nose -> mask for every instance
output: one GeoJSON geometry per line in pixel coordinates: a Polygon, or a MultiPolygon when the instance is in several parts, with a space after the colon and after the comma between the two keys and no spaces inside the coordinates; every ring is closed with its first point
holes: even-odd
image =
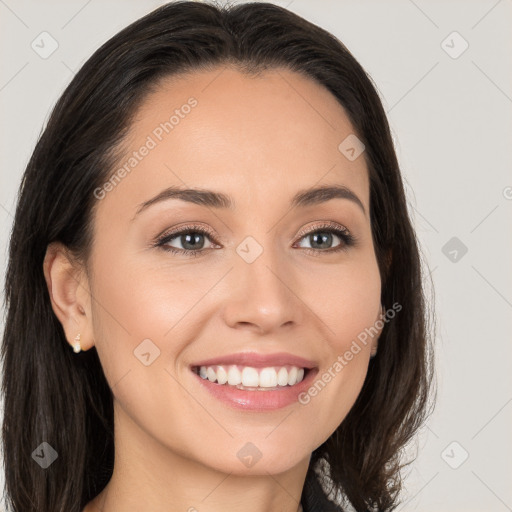
{"type": "Polygon", "coordinates": [[[229,274],[229,282],[227,288],[228,297],[224,304],[223,314],[225,323],[234,329],[246,329],[251,330],[258,334],[264,334],[281,329],[290,329],[302,322],[305,306],[301,299],[294,273],[285,257],[279,256],[276,249],[266,248],[255,260],[250,263],[241,256],[235,255],[234,267],[229,274]]]}

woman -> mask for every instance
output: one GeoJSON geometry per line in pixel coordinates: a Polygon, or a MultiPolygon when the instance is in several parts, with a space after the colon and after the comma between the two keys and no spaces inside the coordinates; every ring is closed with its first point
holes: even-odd
{"type": "Polygon", "coordinates": [[[81,68],[56,105],[23,176],[11,240],[6,285],[7,316],[2,349],[4,402],[3,443],[8,507],[25,511],[231,511],[393,510],[399,502],[402,450],[427,417],[433,370],[418,246],[408,215],[401,176],[385,114],[371,80],[343,44],[327,32],[281,7],[261,2],[222,8],[204,3],[173,2],[143,17],[107,41],[81,68]]]}

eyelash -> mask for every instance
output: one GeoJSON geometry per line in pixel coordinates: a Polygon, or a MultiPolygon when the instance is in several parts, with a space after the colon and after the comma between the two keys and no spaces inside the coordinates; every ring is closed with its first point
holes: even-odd
{"type": "MultiPolygon", "coordinates": [[[[342,242],[334,248],[324,250],[320,249],[302,248],[306,253],[317,256],[321,253],[335,253],[346,250],[356,244],[357,240],[346,228],[340,229],[336,224],[324,223],[305,233],[300,233],[299,241],[308,236],[318,232],[334,234],[340,238],[342,242]]],[[[196,257],[200,256],[206,249],[195,250],[185,249],[179,249],[164,245],[182,235],[192,233],[206,235],[210,238],[212,242],[217,243],[213,234],[207,229],[197,226],[185,226],[178,231],[165,233],[155,241],[154,246],[174,254],[196,257]]]]}

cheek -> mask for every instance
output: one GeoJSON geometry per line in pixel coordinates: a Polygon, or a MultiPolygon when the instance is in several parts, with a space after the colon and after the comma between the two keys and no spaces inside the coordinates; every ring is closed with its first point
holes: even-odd
{"type": "Polygon", "coordinates": [[[185,333],[189,333],[194,304],[199,300],[200,290],[191,291],[191,280],[178,277],[171,277],[168,272],[164,275],[154,267],[144,267],[137,261],[112,252],[108,255],[97,252],[97,261],[103,265],[97,265],[94,272],[95,294],[93,313],[96,348],[107,380],[119,407],[138,424],[162,439],[168,437],[170,431],[180,439],[188,436],[186,424],[172,411],[181,410],[190,398],[185,389],[176,382],[173,367],[188,339],[185,333]]]}
{"type": "Polygon", "coordinates": [[[315,279],[317,285],[310,288],[309,298],[306,299],[308,304],[314,304],[313,309],[325,324],[328,341],[336,352],[347,350],[353,340],[357,338],[367,328],[374,325],[380,311],[381,285],[379,270],[375,258],[364,257],[345,266],[341,266],[334,272],[325,273],[324,279],[315,279]]]}
{"type": "Polygon", "coordinates": [[[136,370],[140,368],[157,368],[161,372],[164,367],[173,361],[182,349],[183,329],[187,328],[187,315],[200,298],[201,290],[191,288],[191,280],[180,278],[176,271],[173,275],[150,266],[143,267],[135,256],[129,258],[118,252],[111,250],[102,252],[98,250],[95,256],[93,298],[93,325],[96,348],[109,383],[112,387],[127,371],[136,370]],[[150,353],[151,366],[144,366],[141,354],[150,353]]]}
{"type": "Polygon", "coordinates": [[[314,309],[326,327],[323,331],[329,347],[323,359],[323,367],[303,398],[303,404],[311,408],[311,413],[319,422],[325,426],[326,432],[332,433],[344,419],[354,404],[361,390],[368,371],[368,361],[372,338],[368,334],[378,318],[380,307],[381,281],[376,259],[363,257],[345,268],[341,268],[334,275],[331,271],[330,278],[325,280],[320,293],[317,286],[315,294],[311,294],[307,302],[315,305],[314,309]]]}
{"type": "Polygon", "coordinates": [[[100,314],[112,328],[123,331],[123,337],[130,337],[135,342],[140,335],[147,337],[153,336],[160,340],[188,310],[196,293],[191,280],[185,277],[180,269],[159,268],[158,264],[133,250],[125,249],[116,249],[112,243],[95,253],[95,273],[96,293],[105,307],[100,314]]]}

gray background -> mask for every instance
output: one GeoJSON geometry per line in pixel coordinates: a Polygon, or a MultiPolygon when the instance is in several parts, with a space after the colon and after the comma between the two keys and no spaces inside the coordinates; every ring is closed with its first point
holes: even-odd
{"type": "MultiPolygon", "coordinates": [[[[511,241],[512,185],[511,163],[512,107],[512,0],[450,1],[403,0],[389,1],[288,1],[276,2],[330,31],[343,41],[374,79],[388,114],[425,263],[425,274],[431,273],[434,282],[437,322],[438,406],[416,444],[420,455],[405,473],[405,501],[399,511],[512,511],[512,425],[511,342],[512,314],[511,241]]],[[[8,238],[13,218],[16,188],[51,108],[77,70],[97,47],[127,24],[165,2],[122,0],[22,1],[0,0],[0,97],[1,113],[0,236],[2,281],[5,272],[8,238]],[[47,31],[59,46],[49,58],[43,58],[30,47],[33,41],[42,48],[40,33],[47,31]]],[[[50,49],[51,39],[45,39],[44,48],[50,49]]]]}

